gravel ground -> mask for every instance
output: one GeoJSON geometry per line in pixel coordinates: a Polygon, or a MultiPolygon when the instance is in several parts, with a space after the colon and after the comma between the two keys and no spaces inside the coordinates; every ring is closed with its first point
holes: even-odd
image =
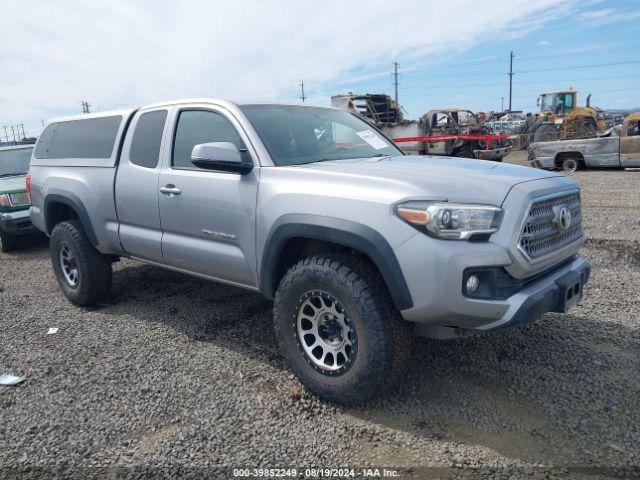
{"type": "MultiPolygon", "coordinates": [[[[443,478],[489,476],[496,478],[555,478],[632,477],[640,476],[640,400],[639,319],[640,247],[638,242],[639,172],[587,171],[574,174],[583,187],[585,228],[590,239],[583,252],[595,269],[584,300],[568,315],[548,314],[534,324],[491,335],[445,341],[417,339],[411,365],[397,390],[367,405],[348,409],[323,403],[304,391],[285,368],[272,334],[271,303],[250,292],[127,261],[116,264],[110,301],[94,309],[78,309],[65,300],[53,277],[45,242],[38,242],[19,252],[0,256],[0,370],[28,377],[19,387],[0,387],[0,477],[17,476],[178,476],[230,478],[234,467],[388,467],[399,469],[401,478],[443,478]],[[48,327],[59,327],[57,335],[47,335],[48,327]]],[[[509,161],[523,162],[522,155],[513,155],[509,161]]]]}

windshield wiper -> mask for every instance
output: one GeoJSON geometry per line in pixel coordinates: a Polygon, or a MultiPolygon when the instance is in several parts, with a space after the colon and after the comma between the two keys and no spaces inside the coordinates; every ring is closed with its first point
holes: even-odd
{"type": "Polygon", "coordinates": [[[0,178],[7,177],[15,176],[26,175],[22,173],[7,173],[5,174],[0,174],[0,178]]]}

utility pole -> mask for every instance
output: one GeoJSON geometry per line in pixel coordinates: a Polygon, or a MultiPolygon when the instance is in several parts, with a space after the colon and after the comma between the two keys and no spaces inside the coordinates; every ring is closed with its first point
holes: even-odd
{"type": "Polygon", "coordinates": [[[90,113],[90,104],[86,101],[82,101],[82,105],[83,113],[87,114],[90,113]]]}
{"type": "Polygon", "coordinates": [[[501,112],[505,111],[504,110],[504,98],[506,97],[502,96],[500,97],[501,99],[501,112]]]}
{"type": "Polygon", "coordinates": [[[301,92],[301,98],[303,103],[304,103],[306,98],[304,90],[304,81],[302,81],[300,82],[301,92]]]}
{"type": "Polygon", "coordinates": [[[394,70],[394,83],[393,81],[395,95],[394,97],[396,105],[396,108],[399,108],[398,89],[399,82],[398,81],[398,66],[399,66],[398,62],[393,62],[394,70]]]}
{"type": "Polygon", "coordinates": [[[513,68],[513,61],[514,55],[512,50],[510,53],[510,60],[509,81],[509,112],[511,112],[512,108],[512,90],[513,68]]]}
{"type": "Polygon", "coordinates": [[[20,124],[20,126],[22,130],[22,138],[21,140],[25,139],[26,137],[24,129],[24,124],[20,124]]]}
{"type": "Polygon", "coordinates": [[[11,127],[12,135],[14,143],[16,142],[16,137],[15,132],[13,124],[11,127]]]}
{"type": "Polygon", "coordinates": [[[5,138],[7,143],[9,142],[9,139],[7,131],[7,126],[3,126],[5,134],[5,138]]]}

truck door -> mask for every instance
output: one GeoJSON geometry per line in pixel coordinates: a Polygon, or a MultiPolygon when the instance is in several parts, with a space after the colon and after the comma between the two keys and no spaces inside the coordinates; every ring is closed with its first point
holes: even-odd
{"type": "Polygon", "coordinates": [[[162,235],[158,204],[158,180],[163,147],[168,109],[147,109],[138,111],[133,118],[124,142],[115,185],[115,196],[119,227],[119,238],[124,249],[129,255],[151,261],[162,262],[161,239],[162,235]]]}
{"type": "Polygon", "coordinates": [[[200,169],[191,163],[191,153],[195,145],[210,142],[231,142],[248,155],[245,148],[248,142],[235,118],[222,109],[218,109],[209,105],[178,108],[174,113],[171,143],[171,151],[161,169],[159,181],[159,204],[162,229],[162,249],[165,263],[170,266],[236,284],[255,287],[257,283],[255,247],[255,222],[258,176],[259,169],[255,169],[245,175],[200,169]]]}
{"type": "MultiPolygon", "coordinates": [[[[427,135],[434,136],[445,135],[449,133],[448,129],[450,128],[450,120],[446,113],[438,112],[431,115],[430,122],[430,128],[427,132],[427,135]]],[[[425,150],[427,154],[434,155],[449,155],[451,152],[451,148],[452,140],[443,140],[445,141],[427,142],[425,144],[425,150]]]]}
{"type": "Polygon", "coordinates": [[[640,120],[633,120],[624,123],[623,126],[622,136],[620,138],[620,163],[622,167],[636,167],[640,166],[640,120]]]}

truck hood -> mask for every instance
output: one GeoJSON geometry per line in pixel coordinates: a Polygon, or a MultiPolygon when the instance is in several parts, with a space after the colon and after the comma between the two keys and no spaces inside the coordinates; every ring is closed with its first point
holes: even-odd
{"type": "Polygon", "coordinates": [[[511,189],[517,184],[556,176],[560,180],[566,180],[562,176],[548,171],[521,166],[496,162],[449,157],[421,156],[403,156],[342,160],[322,162],[306,165],[302,168],[311,168],[356,177],[365,182],[369,180],[379,184],[381,180],[391,187],[397,186],[399,191],[406,192],[406,196],[415,195],[434,200],[501,205],[511,189]]]}
{"type": "Polygon", "coordinates": [[[18,176],[4,177],[0,177],[0,194],[17,193],[26,191],[26,175],[20,175],[18,176]]]}

